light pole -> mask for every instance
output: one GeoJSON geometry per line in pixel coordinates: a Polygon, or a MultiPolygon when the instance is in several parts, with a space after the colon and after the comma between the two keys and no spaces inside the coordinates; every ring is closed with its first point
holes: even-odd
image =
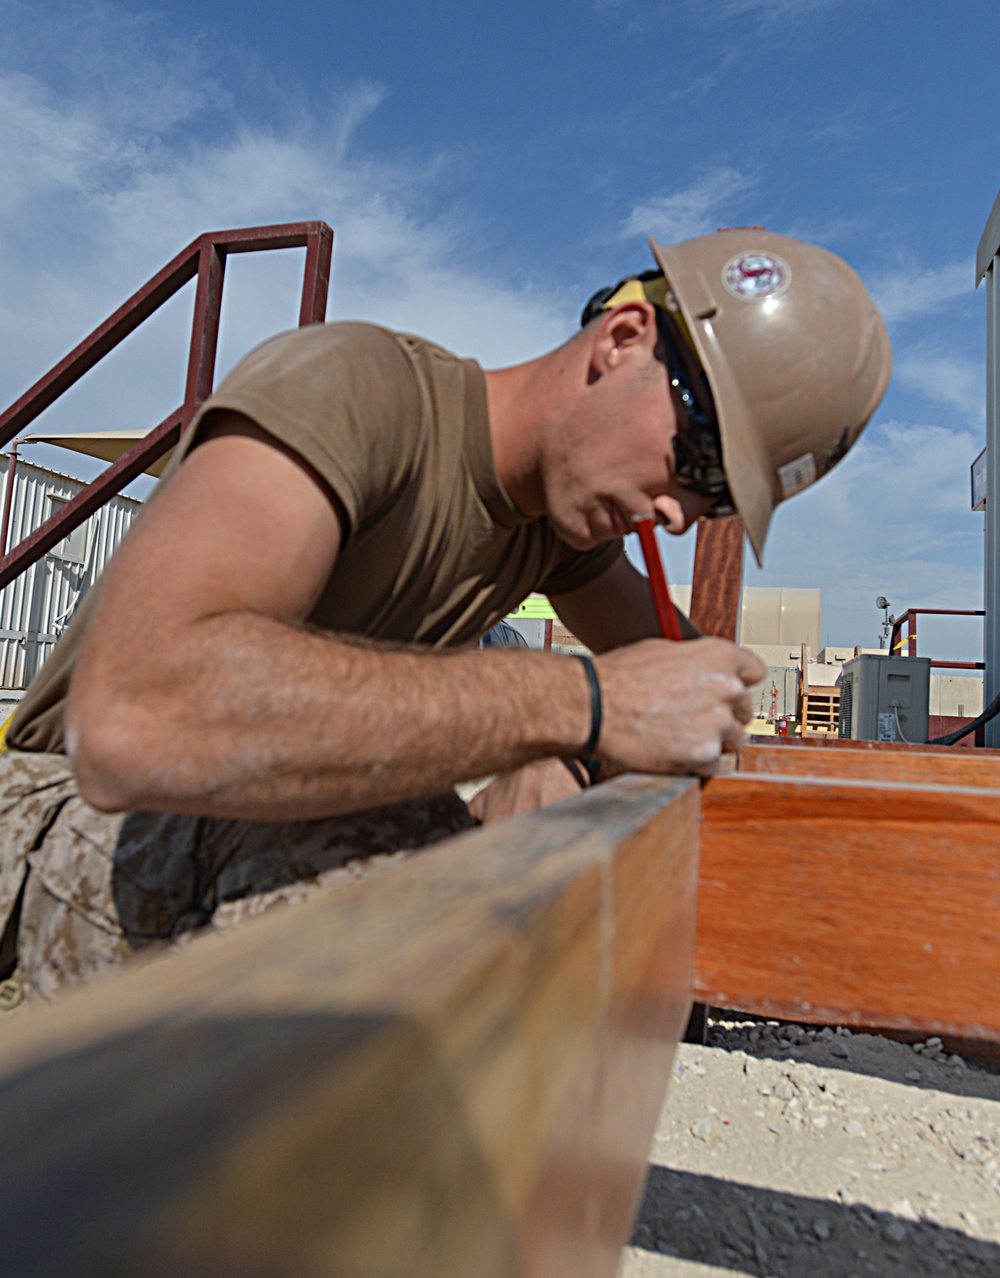
{"type": "Polygon", "coordinates": [[[881,631],[879,638],[879,649],[885,648],[893,626],[895,619],[889,612],[891,605],[885,597],[880,594],[875,601],[875,607],[883,610],[883,619],[881,631]]]}

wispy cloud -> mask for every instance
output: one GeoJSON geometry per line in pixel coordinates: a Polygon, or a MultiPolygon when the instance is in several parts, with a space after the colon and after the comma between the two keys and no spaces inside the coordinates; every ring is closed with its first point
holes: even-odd
{"type": "MultiPolygon", "coordinates": [[[[400,158],[375,162],[357,150],[357,132],[385,96],[380,85],[362,84],[308,113],[291,102],[267,123],[254,122],[228,105],[222,93],[201,93],[197,86],[212,78],[196,57],[183,75],[160,73],[166,55],[158,32],[127,25],[131,73],[161,100],[154,111],[105,94],[100,48],[88,72],[84,44],[72,89],[17,68],[0,71],[0,170],[0,279],[0,405],[9,402],[198,232],[228,227],[322,217],[335,229],[335,264],[330,315],[361,318],[422,333],[493,365],[536,354],[572,330],[576,301],[489,273],[468,251],[478,229],[438,191],[442,166],[400,158]]],[[[117,374],[97,370],[46,419],[64,429],[152,424],[177,402],[190,304],[181,298],[110,358],[117,374]]],[[[264,336],[294,324],[301,255],[284,253],[233,260],[228,272],[219,372],[264,336]]],[[[99,46],[111,45],[119,12],[104,8],[92,12],[105,24],[99,46]]]]}
{"type": "MultiPolygon", "coordinates": [[[[873,604],[877,594],[887,594],[898,612],[914,606],[976,608],[982,597],[981,548],[982,516],[970,512],[969,467],[982,443],[974,430],[890,420],[870,427],[846,460],[814,488],[777,508],[764,572],[750,568],[747,584],[824,585],[824,634],[833,644],[873,646],[879,618],[873,604]]],[[[941,638],[969,658],[978,641],[976,630],[955,622],[941,638]]]]}
{"type": "Polygon", "coordinates": [[[895,375],[905,384],[920,391],[931,399],[956,409],[966,421],[980,423],[985,415],[985,396],[983,367],[981,361],[944,353],[928,344],[908,349],[905,355],[897,361],[895,375]]]}
{"type": "Polygon", "coordinates": [[[846,0],[718,0],[712,7],[716,19],[728,19],[743,15],[754,16],[768,23],[782,23],[800,21],[806,18],[845,4],[846,0]]]}
{"type": "Polygon", "coordinates": [[[693,184],[680,190],[652,196],[634,206],[622,230],[623,236],[650,234],[667,242],[675,242],[715,231],[721,222],[753,220],[744,215],[745,204],[742,199],[755,188],[755,179],[730,166],[718,166],[706,172],[693,184]]]}
{"type": "Polygon", "coordinates": [[[942,309],[956,299],[973,293],[973,270],[971,261],[965,260],[924,268],[914,265],[875,277],[870,282],[870,289],[887,323],[892,324],[920,318],[942,309]]]}

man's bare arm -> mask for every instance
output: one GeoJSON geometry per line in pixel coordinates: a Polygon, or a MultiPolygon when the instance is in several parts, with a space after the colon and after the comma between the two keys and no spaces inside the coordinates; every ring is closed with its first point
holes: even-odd
{"type": "MultiPolygon", "coordinates": [[[[67,710],[67,743],[85,797],[103,810],[147,809],[263,819],[320,817],[437,790],[460,780],[510,769],[532,760],[579,750],[589,731],[589,692],[580,663],[540,653],[491,651],[448,654],[390,651],[312,632],[303,626],[335,565],[341,534],[336,508],[317,477],[247,424],[236,423],[198,446],[126,539],[104,577],[101,596],[75,672],[67,710]]],[[[732,748],[745,715],[745,674],[726,646],[704,652],[701,662],[677,661],[681,648],[655,642],[601,659],[606,718],[599,749],[624,766],[649,771],[707,770],[722,749],[732,748]]]]}
{"type": "MultiPolygon", "coordinates": [[[[593,652],[602,653],[648,638],[659,637],[661,633],[653,604],[648,580],[622,555],[601,575],[586,585],[574,591],[551,597],[551,602],[562,622],[593,652]]],[[[687,639],[699,638],[700,632],[683,613],[676,610],[683,637],[687,639]]]]}

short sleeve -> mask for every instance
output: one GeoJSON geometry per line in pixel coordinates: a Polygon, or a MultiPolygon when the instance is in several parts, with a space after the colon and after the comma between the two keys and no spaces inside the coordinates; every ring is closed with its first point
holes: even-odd
{"type": "Polygon", "coordinates": [[[208,414],[221,410],[239,412],[303,458],[329,486],[342,505],[352,531],[405,487],[425,424],[424,406],[409,358],[392,333],[377,326],[355,323],[310,326],[277,336],[254,350],[229,374],[203,406],[180,452],[188,452],[208,414]]]}

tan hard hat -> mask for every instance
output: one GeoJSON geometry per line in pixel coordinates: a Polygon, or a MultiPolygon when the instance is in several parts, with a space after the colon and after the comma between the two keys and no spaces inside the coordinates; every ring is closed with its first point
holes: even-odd
{"type": "Polygon", "coordinates": [[[732,496],[759,562],[774,507],[827,472],[854,443],[878,405],[888,385],[892,351],[882,318],[857,274],[841,258],[820,247],[782,235],[751,229],[732,229],[665,247],[649,239],[712,388],[721,435],[724,467],[732,496]]]}

